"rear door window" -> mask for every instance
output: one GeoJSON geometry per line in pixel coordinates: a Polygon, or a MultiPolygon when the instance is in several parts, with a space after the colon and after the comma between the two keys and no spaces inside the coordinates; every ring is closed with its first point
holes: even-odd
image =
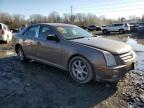
{"type": "Polygon", "coordinates": [[[31,27],[27,30],[26,31],[24,34],[24,36],[33,38],[38,36],[38,34],[39,26],[33,26],[31,27]]]}
{"type": "Polygon", "coordinates": [[[113,25],[117,27],[118,26],[122,26],[124,24],[115,24],[113,25]]]}

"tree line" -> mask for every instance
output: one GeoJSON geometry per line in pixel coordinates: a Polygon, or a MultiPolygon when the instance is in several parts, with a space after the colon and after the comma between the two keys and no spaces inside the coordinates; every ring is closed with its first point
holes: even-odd
{"type": "Polygon", "coordinates": [[[92,24],[99,25],[104,25],[118,22],[131,21],[131,20],[134,21],[144,21],[144,14],[141,18],[139,17],[133,16],[129,16],[129,18],[128,20],[125,18],[124,17],[116,19],[109,19],[104,16],[99,16],[99,17],[95,15],[88,13],[89,14],[79,13],[73,14],[73,15],[66,13],[61,16],[60,16],[58,12],[53,12],[48,15],[49,16],[44,16],[40,14],[36,14],[30,15],[28,19],[27,18],[26,20],[24,15],[17,14],[13,15],[11,15],[7,13],[2,13],[1,11],[0,16],[0,22],[4,23],[10,27],[8,28],[18,28],[23,26],[26,25],[38,23],[63,23],[74,24],[80,26],[87,26],[92,24]]]}

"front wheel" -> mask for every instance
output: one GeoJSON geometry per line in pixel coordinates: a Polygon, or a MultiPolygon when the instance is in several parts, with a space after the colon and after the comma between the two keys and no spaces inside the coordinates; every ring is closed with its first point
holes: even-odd
{"type": "Polygon", "coordinates": [[[107,34],[109,32],[105,29],[101,31],[104,33],[102,34],[107,34]]]}
{"type": "Polygon", "coordinates": [[[87,60],[82,57],[78,56],[76,57],[75,57],[70,60],[69,67],[69,71],[72,78],[76,81],[80,83],[86,83],[90,82],[93,78],[94,76],[91,65],[90,64],[87,60]]]}

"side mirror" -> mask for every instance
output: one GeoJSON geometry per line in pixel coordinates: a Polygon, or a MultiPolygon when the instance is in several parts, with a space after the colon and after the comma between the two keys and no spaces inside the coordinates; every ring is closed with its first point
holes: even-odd
{"type": "Polygon", "coordinates": [[[50,40],[58,42],[59,40],[55,34],[50,34],[47,36],[47,40],[50,40]]]}

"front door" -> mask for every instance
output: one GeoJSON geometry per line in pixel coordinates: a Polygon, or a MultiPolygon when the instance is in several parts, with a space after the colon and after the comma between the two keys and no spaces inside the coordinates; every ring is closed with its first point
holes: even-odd
{"type": "Polygon", "coordinates": [[[61,42],[59,41],[60,42],[52,40],[47,40],[47,37],[53,35],[55,35],[55,33],[50,27],[46,25],[47,26],[41,26],[40,29],[39,34],[37,40],[38,49],[37,52],[37,57],[42,60],[49,62],[53,64],[60,65],[61,59],[61,42]]]}

